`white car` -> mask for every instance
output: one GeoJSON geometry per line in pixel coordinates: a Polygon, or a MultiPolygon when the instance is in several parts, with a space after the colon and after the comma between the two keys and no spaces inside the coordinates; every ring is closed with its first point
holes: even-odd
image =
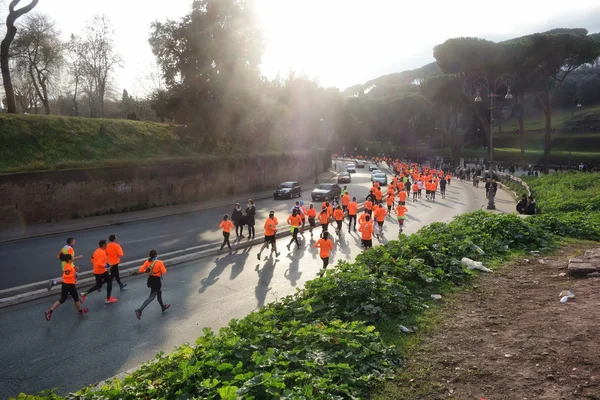
{"type": "Polygon", "coordinates": [[[351,163],[346,166],[346,172],[352,173],[356,173],[356,165],[351,163]]]}
{"type": "Polygon", "coordinates": [[[371,181],[373,181],[373,179],[375,175],[375,174],[379,173],[383,173],[384,172],[378,169],[374,169],[376,170],[371,171],[371,181]]]}
{"type": "Polygon", "coordinates": [[[377,182],[382,186],[386,186],[388,183],[386,174],[380,171],[379,172],[373,174],[372,180],[373,182],[377,182]]]}

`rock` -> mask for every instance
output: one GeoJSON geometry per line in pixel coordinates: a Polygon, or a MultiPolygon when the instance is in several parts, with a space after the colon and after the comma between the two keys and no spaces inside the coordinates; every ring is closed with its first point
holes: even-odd
{"type": "Polygon", "coordinates": [[[437,300],[438,300],[442,299],[442,296],[438,294],[432,294],[431,297],[432,299],[437,300]]]}
{"type": "Polygon", "coordinates": [[[550,374],[546,376],[546,380],[553,380],[555,379],[553,375],[550,374]]]}
{"type": "Polygon", "coordinates": [[[595,249],[587,250],[582,257],[578,257],[569,259],[568,268],[568,275],[575,277],[582,277],[591,274],[596,273],[600,273],[600,248],[595,249]]]}

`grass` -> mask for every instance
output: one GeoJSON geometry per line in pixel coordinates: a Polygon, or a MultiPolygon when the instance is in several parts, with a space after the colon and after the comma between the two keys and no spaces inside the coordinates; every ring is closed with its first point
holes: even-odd
{"type": "MultiPolygon", "coordinates": [[[[600,119],[600,105],[595,105],[591,106],[584,106],[575,110],[567,109],[557,109],[552,111],[552,125],[555,129],[562,128],[569,126],[573,112],[573,121],[579,121],[584,120],[586,116],[592,119],[600,119]],[[596,118],[591,117],[596,116],[596,118]]],[[[525,114],[525,130],[541,130],[545,129],[545,118],[543,110],[539,109],[535,109],[525,114]]],[[[512,118],[502,124],[503,131],[513,131],[519,127],[518,119],[512,118]]],[[[498,131],[497,126],[494,131],[498,131]]]]}

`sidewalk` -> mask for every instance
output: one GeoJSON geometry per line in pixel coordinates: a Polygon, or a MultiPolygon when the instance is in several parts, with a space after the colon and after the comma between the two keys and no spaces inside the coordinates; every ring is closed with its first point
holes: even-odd
{"type": "MultiPolygon", "coordinates": [[[[0,243],[50,235],[96,228],[101,227],[159,218],[175,215],[189,213],[215,208],[249,199],[258,200],[269,198],[273,196],[273,189],[258,192],[219,197],[205,201],[184,204],[173,206],[163,206],[145,210],[114,214],[70,220],[66,220],[48,223],[34,224],[23,226],[16,226],[2,229],[0,233],[0,243]]],[[[319,182],[328,181],[337,176],[338,172],[331,170],[319,174],[319,182]]],[[[313,179],[301,183],[304,191],[311,190],[316,186],[313,179]]]]}

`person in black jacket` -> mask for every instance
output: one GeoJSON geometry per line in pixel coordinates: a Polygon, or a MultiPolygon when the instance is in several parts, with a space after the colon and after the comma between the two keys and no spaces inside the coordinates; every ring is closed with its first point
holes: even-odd
{"type": "Polygon", "coordinates": [[[255,237],[255,216],[256,212],[254,203],[252,199],[248,199],[248,204],[245,210],[246,223],[248,226],[248,240],[256,238],[255,237]]]}
{"type": "Polygon", "coordinates": [[[531,196],[529,196],[527,204],[527,209],[526,207],[525,214],[528,215],[535,215],[536,213],[536,203],[533,197],[531,196]]]}
{"type": "Polygon", "coordinates": [[[516,206],[516,211],[520,213],[518,214],[524,214],[527,208],[527,202],[528,204],[527,197],[524,193],[522,196],[522,197],[516,206]]]}
{"type": "Polygon", "coordinates": [[[242,217],[243,217],[240,204],[238,203],[237,202],[231,214],[231,220],[234,224],[236,229],[236,237],[239,238],[244,238],[243,233],[242,217]]]}

